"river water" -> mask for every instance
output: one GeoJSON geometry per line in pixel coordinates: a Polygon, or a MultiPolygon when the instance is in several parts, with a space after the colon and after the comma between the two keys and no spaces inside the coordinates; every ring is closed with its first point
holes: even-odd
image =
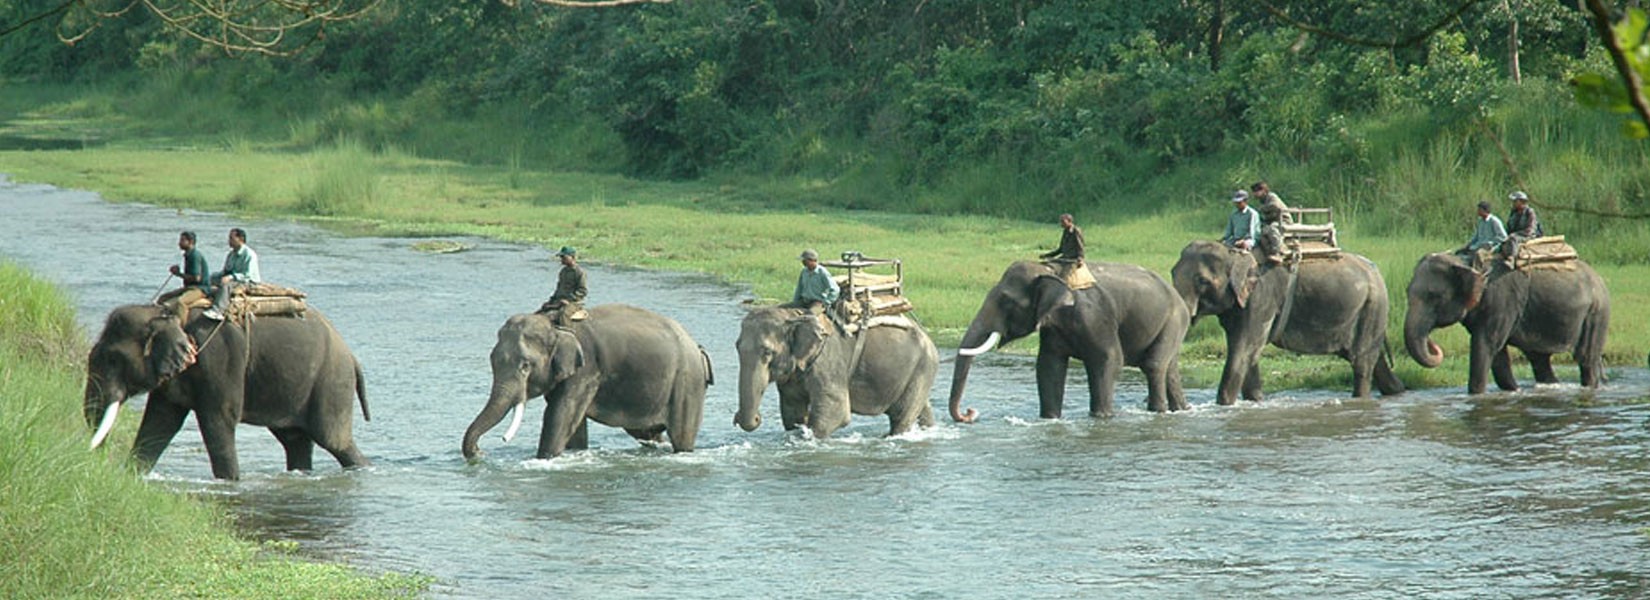
{"type": "MultiPolygon", "coordinates": [[[[638,445],[621,431],[591,426],[591,450],[548,461],[533,460],[543,403],[533,402],[519,438],[505,445],[496,430],[483,439],[484,463],[467,465],[458,452],[462,433],[487,398],[494,331],[510,314],[536,308],[551,289],[556,267],[548,251],[479,240],[466,252],[433,256],[412,250],[413,239],[349,238],[291,221],[236,221],[220,215],[103,201],[94,194],[0,181],[0,254],[68,289],[89,337],[112,307],[150,299],[176,257],[177,231],[194,229],[214,269],[221,263],[228,227],[246,227],[266,279],[303,289],[331,317],[364,366],[374,421],[356,423],[356,441],[376,466],[345,474],[321,451],[314,474],[286,474],[279,444],[261,428],[243,426],[238,436],[243,481],[214,482],[193,421],[175,439],[151,477],[155,484],[217,498],[254,537],[297,541],[304,554],[379,571],[419,572],[438,578],[432,596],[465,598],[824,597],[856,598],[1331,597],[1343,598],[1640,597],[1650,593],[1650,459],[1650,377],[1641,369],[1611,369],[1609,385],[1594,393],[1569,384],[1467,398],[1459,388],[1420,391],[1381,401],[1346,399],[1340,390],[1273,392],[1262,405],[1216,407],[1211,389],[1189,390],[1193,411],[1161,416],[1143,411],[1144,388],[1136,377],[1120,388],[1118,417],[1039,421],[1030,359],[988,354],[973,369],[966,403],[983,411],[982,422],[885,439],[886,420],[863,417],[831,440],[817,441],[779,431],[775,393],[767,394],[763,428],[747,435],[730,423],[737,406],[735,339],[747,291],[698,276],[589,265],[592,304],[628,302],[674,317],[710,352],[717,371],[695,453],[680,455],[638,445]]],[[[1072,369],[1067,413],[1081,415],[1087,396],[1080,369],[1072,369]]],[[[932,396],[943,416],[950,364],[945,362],[932,396]]]]}

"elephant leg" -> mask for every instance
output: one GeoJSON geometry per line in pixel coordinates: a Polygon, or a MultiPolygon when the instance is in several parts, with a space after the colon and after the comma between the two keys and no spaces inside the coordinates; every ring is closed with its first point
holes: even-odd
{"type": "Polygon", "coordinates": [[[827,437],[835,431],[848,425],[851,420],[851,405],[846,391],[834,392],[814,393],[814,401],[809,405],[808,425],[811,429],[815,438],[820,439],[827,437]]]}
{"type": "Polygon", "coordinates": [[[1362,355],[1351,355],[1346,357],[1351,364],[1353,377],[1353,398],[1371,398],[1371,393],[1375,367],[1379,355],[1366,353],[1362,355]]]}
{"type": "MultiPolygon", "coordinates": [[[[1056,356],[1048,352],[1039,352],[1036,367],[1036,371],[1040,408],[1039,417],[1046,419],[1058,419],[1062,417],[1065,379],[1069,366],[1067,357],[1063,355],[1056,356]]],[[[1091,389],[1094,384],[1091,380],[1091,389]]]]}
{"type": "Polygon", "coordinates": [[[215,478],[230,480],[238,479],[238,460],[235,441],[235,434],[238,418],[225,414],[229,411],[203,412],[197,410],[196,415],[197,424],[201,432],[215,478]]]}
{"type": "Polygon", "coordinates": [[[1263,382],[1262,371],[1258,361],[1258,349],[1250,360],[1242,387],[1242,395],[1245,400],[1253,402],[1260,402],[1264,400],[1263,382]]]}
{"type": "MultiPolygon", "coordinates": [[[[1121,372],[1122,364],[1120,352],[1106,352],[1097,360],[1084,362],[1087,375],[1090,395],[1090,409],[1089,413],[1091,417],[1108,417],[1114,414],[1114,400],[1115,386],[1121,372]]],[[[1062,377],[1062,391],[1064,386],[1062,377]]]]}
{"type": "Polygon", "coordinates": [[[1163,413],[1168,411],[1167,384],[1165,373],[1166,365],[1148,364],[1141,367],[1142,373],[1146,376],[1148,386],[1147,409],[1156,413],[1163,413]]]}
{"type": "Polygon", "coordinates": [[[1597,388],[1604,380],[1604,367],[1603,354],[1609,322],[1609,307],[1607,297],[1601,308],[1596,310],[1584,324],[1582,334],[1572,352],[1572,357],[1580,368],[1581,385],[1590,388],[1597,388]]]}
{"type": "Polygon", "coordinates": [[[1178,356],[1171,359],[1165,378],[1167,389],[1166,393],[1170,411],[1175,411],[1189,410],[1189,406],[1183,384],[1178,362],[1178,356]]]}
{"type": "Polygon", "coordinates": [[[780,399],[781,424],[786,431],[791,431],[807,424],[807,411],[809,402],[807,398],[790,395],[781,392],[780,399]]]}
{"type": "Polygon", "coordinates": [[[132,450],[132,457],[141,472],[146,474],[152,469],[167,446],[181,428],[189,411],[152,394],[143,415],[132,450]]]}
{"type": "Polygon", "coordinates": [[[296,428],[269,428],[270,431],[284,447],[286,455],[286,466],[288,471],[311,471],[315,443],[304,430],[296,428]]]}
{"type": "Polygon", "coordinates": [[[1500,389],[1506,391],[1517,391],[1519,387],[1511,366],[1509,348],[1504,346],[1493,356],[1491,369],[1495,382],[1500,389]]]}
{"type": "Polygon", "coordinates": [[[1558,383],[1551,364],[1551,354],[1525,352],[1525,355],[1532,368],[1536,382],[1544,384],[1551,384],[1558,383]]]}
{"type": "Polygon", "coordinates": [[[1469,365],[1469,394],[1480,394],[1486,391],[1489,374],[1489,368],[1493,353],[1484,336],[1474,335],[1471,342],[1469,365]]]}
{"type": "Polygon", "coordinates": [[[586,416],[588,405],[593,395],[580,394],[580,390],[568,390],[553,398],[547,397],[548,406],[544,415],[537,458],[546,459],[557,457],[568,449],[581,450],[588,448],[587,435],[588,420],[586,416]],[[581,400],[579,396],[587,396],[581,400]]]}
{"type": "Polygon", "coordinates": [[[694,450],[698,429],[702,423],[705,391],[704,376],[690,376],[682,375],[677,377],[677,383],[672,392],[667,417],[666,428],[674,452],[690,452],[694,450]]]}

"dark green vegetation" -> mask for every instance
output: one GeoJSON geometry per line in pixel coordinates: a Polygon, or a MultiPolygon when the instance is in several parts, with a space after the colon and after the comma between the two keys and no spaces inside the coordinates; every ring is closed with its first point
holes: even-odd
{"type": "MultiPolygon", "coordinates": [[[[942,344],[953,341],[1005,264],[1055,243],[1054,214],[1075,212],[1095,256],[1144,264],[1163,274],[1187,240],[1216,236],[1232,189],[1264,177],[1293,205],[1333,207],[1346,245],[1381,264],[1400,316],[1409,270],[1421,253],[1461,244],[1470,232],[1473,203],[1525,188],[1551,231],[1565,234],[1604,273],[1617,297],[1611,362],[1640,357],[1644,335],[1629,331],[1650,252],[1650,228],[1626,215],[1650,213],[1646,145],[1620,135],[1620,118],[1578,106],[1563,82],[1579,71],[1611,72],[1582,13],[1571,6],[1522,0],[1441,5],[1431,2],[1277,2],[1293,19],[1369,41],[1418,40],[1384,47],[1300,32],[1255,0],[979,2],[692,2],[580,11],[487,1],[401,0],[344,25],[293,59],[232,58],[175,36],[135,12],[69,49],[38,27],[0,38],[0,67],[11,79],[0,110],[13,117],[0,138],[15,147],[109,147],[87,152],[10,153],[3,166],[21,176],[151,202],[260,214],[300,214],[397,233],[475,233],[557,246],[570,241],[603,261],[716,273],[777,298],[793,280],[798,243],[906,257],[912,262],[924,315],[942,344]]],[[[1186,346],[1193,359],[1218,357],[1221,348],[1210,324],[1200,324],[1186,346]]],[[[1303,358],[1284,373],[1343,373],[1344,365],[1303,358]]],[[[1458,382],[1463,370],[1446,365],[1434,382],[1458,382]]],[[[47,6],[46,0],[11,0],[12,7],[47,6]]]]}
{"type": "MultiPolygon", "coordinates": [[[[1643,261],[1650,234],[1633,222],[1581,219],[1567,209],[1650,213],[1644,147],[1617,134],[1619,119],[1578,109],[1563,83],[1579,71],[1611,72],[1581,10],[1532,0],[1475,3],[1451,20],[1454,3],[1403,1],[1372,6],[1299,0],[1274,4],[1299,21],[1377,41],[1408,39],[1441,21],[1446,26],[1416,43],[1391,50],[1302,33],[1250,0],[1199,0],[1183,3],[1100,1],[996,2],[682,2],[605,10],[570,10],[484,0],[402,0],[341,26],[295,59],[229,59],[172,35],[139,14],[115,21],[70,49],[39,25],[0,39],[0,69],[12,76],[83,82],[97,92],[78,110],[121,114],[140,132],[307,148],[348,138],[371,149],[524,169],[611,172],[657,178],[704,178],[736,184],[749,207],[828,206],[924,213],[969,213],[1041,220],[1066,210],[1099,224],[1161,209],[1216,205],[1227,189],[1263,177],[1296,203],[1333,206],[1377,233],[1457,234],[1475,201],[1526,187],[1555,226],[1613,243],[1590,244],[1594,259],[1643,261]],[[1518,41],[1516,72],[1508,41],[1518,41]]],[[[51,1],[12,0],[18,15],[51,1]]]]}
{"type": "Polygon", "coordinates": [[[13,598],[124,597],[246,598],[251,597],[379,598],[412,596],[428,585],[422,578],[393,575],[367,577],[341,566],[313,564],[288,555],[296,545],[256,544],[234,537],[222,510],[155,488],[120,466],[135,430],[135,423],[117,432],[112,453],[87,450],[88,429],[80,414],[80,390],[84,380],[84,335],[75,327],[72,309],[60,291],[10,263],[0,262],[0,381],[0,475],[0,565],[0,597],[13,598]]]}

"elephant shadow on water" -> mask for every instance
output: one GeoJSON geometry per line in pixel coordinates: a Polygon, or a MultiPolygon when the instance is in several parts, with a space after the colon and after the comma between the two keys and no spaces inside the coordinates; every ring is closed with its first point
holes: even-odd
{"type": "Polygon", "coordinates": [[[701,422],[707,387],[714,382],[709,356],[675,320],[634,306],[611,304],[589,308],[587,318],[562,328],[544,314],[515,314],[500,329],[490,357],[493,379],[488,401],[466,430],[460,450],[468,461],[480,459],[479,438],[511,412],[515,414],[504,436],[507,442],[518,431],[527,400],[542,396],[547,401],[537,458],[554,458],[569,449],[588,449],[588,425],[590,421],[621,428],[638,441],[660,443],[667,437],[674,452],[692,452],[701,422]]]}
{"type": "Polygon", "coordinates": [[[963,336],[954,367],[948,407],[955,422],[972,422],[978,414],[973,410],[960,411],[960,402],[974,358],[1000,344],[1039,333],[1036,375],[1041,418],[1059,418],[1062,414],[1067,371],[1071,359],[1082,361],[1088,378],[1091,416],[1108,416],[1114,412],[1113,395],[1123,365],[1139,367],[1147,382],[1147,409],[1157,412],[1188,409],[1179,369],[1179,352],[1190,323],[1189,308],[1163,278],[1143,268],[1129,264],[1092,262],[1086,265],[1096,282],[1093,287],[1073,291],[1047,264],[1023,261],[1010,265],[987,296],[963,336]]]}
{"type": "Polygon", "coordinates": [[[1569,351],[1580,370],[1581,385],[1595,389],[1604,379],[1603,352],[1609,325],[1610,297],[1604,282],[1588,264],[1582,260],[1515,270],[1495,260],[1487,272],[1476,271],[1452,253],[1434,253],[1419,259],[1407,290],[1408,311],[1404,322],[1405,347],[1413,359],[1425,368],[1436,368],[1443,361],[1444,351],[1430,339],[1431,331],[1459,323],[1469,332],[1470,342],[1468,393],[1484,393],[1491,374],[1500,390],[1512,391],[1520,388],[1512,371],[1509,346],[1521,350],[1530,364],[1537,383],[1558,383],[1551,364],[1551,355],[1569,351]]]}
{"type": "Polygon", "coordinates": [[[121,405],[132,396],[148,392],[148,400],[131,454],[144,473],[151,469],[192,412],[195,416],[216,479],[238,479],[240,474],[235,443],[236,425],[242,423],[267,427],[284,446],[288,470],[311,470],[314,446],[325,448],[345,469],[370,465],[352,440],[354,401],[359,398],[363,419],[370,420],[361,367],[329,320],[318,310],[309,306],[303,316],[263,316],[250,326],[198,317],[186,321],[162,305],[129,305],[113,309],[88,357],[84,409],[88,423],[97,428],[91,446],[99,447],[115,423],[121,405]]]}

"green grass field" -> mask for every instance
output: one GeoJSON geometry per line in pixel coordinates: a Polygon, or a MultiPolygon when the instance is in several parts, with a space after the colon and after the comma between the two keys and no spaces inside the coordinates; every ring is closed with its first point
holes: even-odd
{"type": "Polygon", "coordinates": [[[84,342],[64,294],[11,263],[0,262],[0,440],[0,546],[0,598],[383,598],[415,596],[429,585],[424,577],[391,574],[371,577],[340,565],[317,564],[292,556],[295,544],[255,544],[234,535],[223,509],[151,486],[122,465],[136,425],[129,422],[103,450],[88,450],[89,430],[81,417],[80,394],[84,379],[84,342]]]}

